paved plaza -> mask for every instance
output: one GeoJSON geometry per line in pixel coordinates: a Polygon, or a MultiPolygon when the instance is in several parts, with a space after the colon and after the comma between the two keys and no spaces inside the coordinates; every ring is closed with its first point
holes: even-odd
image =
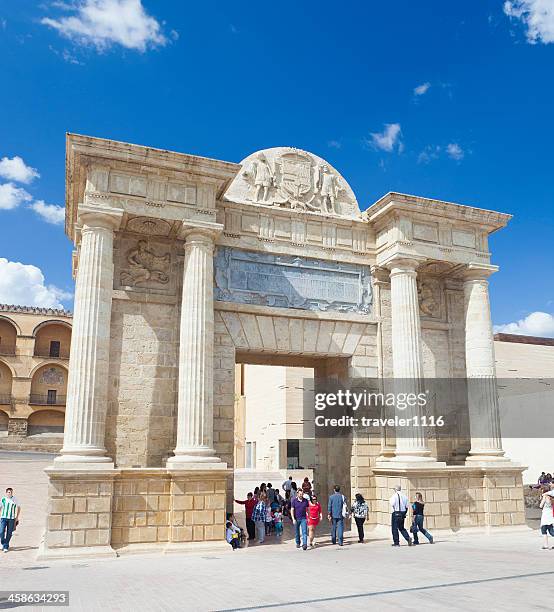
{"type": "MultiPolygon", "coordinates": [[[[487,536],[464,534],[438,538],[435,545],[392,548],[388,540],[370,538],[366,544],[360,545],[350,536],[343,548],[333,547],[322,538],[315,550],[297,551],[288,531],[280,545],[272,537],[267,544],[233,552],[224,543],[221,548],[194,553],[152,554],[128,554],[112,559],[88,559],[40,562],[35,559],[45,512],[47,479],[41,470],[50,460],[44,455],[1,453],[2,485],[13,484],[23,508],[21,526],[12,541],[13,547],[9,554],[0,556],[2,589],[45,590],[69,590],[71,610],[135,610],[146,607],[151,610],[210,610],[278,608],[286,610],[301,605],[310,609],[332,609],[336,608],[394,610],[416,609],[493,610],[552,609],[554,570],[554,550],[541,550],[542,541],[536,530],[487,536]]],[[[11,609],[15,604],[0,601],[0,609],[11,609]]]]}

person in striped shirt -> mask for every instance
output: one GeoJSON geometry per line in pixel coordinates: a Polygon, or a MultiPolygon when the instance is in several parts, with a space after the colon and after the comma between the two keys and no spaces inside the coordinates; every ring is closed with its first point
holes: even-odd
{"type": "Polygon", "coordinates": [[[5,490],[5,495],[0,502],[0,541],[4,553],[7,553],[9,549],[9,545],[13,532],[19,521],[20,509],[21,509],[15,497],[13,497],[13,489],[9,487],[5,490]]]}

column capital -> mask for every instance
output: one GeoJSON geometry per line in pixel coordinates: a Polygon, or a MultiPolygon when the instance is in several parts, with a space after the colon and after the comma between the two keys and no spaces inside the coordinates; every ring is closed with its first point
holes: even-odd
{"type": "Polygon", "coordinates": [[[417,268],[427,259],[419,256],[409,256],[395,255],[386,261],[383,266],[390,270],[391,274],[406,273],[416,273],[417,268]]]}
{"type": "Polygon", "coordinates": [[[116,230],[120,227],[124,211],[121,209],[109,209],[91,206],[83,203],[78,210],[78,221],[80,225],[95,228],[100,228],[116,230]]]}
{"type": "Polygon", "coordinates": [[[464,281],[477,281],[488,280],[488,277],[499,270],[499,267],[494,265],[488,264],[474,263],[470,263],[463,269],[463,275],[464,281]]]}
{"type": "Polygon", "coordinates": [[[224,227],[223,224],[203,222],[194,222],[184,221],[179,231],[179,238],[183,239],[187,242],[194,241],[204,242],[213,244],[218,236],[222,233],[224,227]]]}

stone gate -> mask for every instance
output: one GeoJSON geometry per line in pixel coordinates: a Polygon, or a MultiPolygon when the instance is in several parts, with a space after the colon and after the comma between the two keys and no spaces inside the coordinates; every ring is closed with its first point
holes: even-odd
{"type": "Polygon", "coordinates": [[[510,215],[391,192],[361,213],[355,196],[345,179],[321,157],[293,148],[274,148],[252,154],[239,164],[72,134],[67,137],[66,233],[74,243],[75,309],[63,449],[50,468],[49,507],[41,557],[81,554],[113,555],[116,548],[155,547],[165,550],[211,545],[223,540],[225,509],[232,509],[233,468],[234,374],[235,362],[314,366],[316,379],[397,378],[412,380],[415,389],[425,378],[474,377],[484,382],[486,400],[463,397],[466,419],[458,438],[445,444],[428,438],[423,428],[414,428],[413,435],[396,439],[393,432],[317,441],[316,482],[323,493],[338,480],[351,492],[361,491],[369,502],[372,523],[388,526],[390,488],[400,482],[409,494],[419,489],[425,495],[427,520],[431,529],[484,528],[524,524],[521,468],[504,457],[498,423],[498,409],[487,279],[497,268],[490,263],[488,235],[506,225],[510,215]],[[487,431],[476,437],[471,417],[486,414],[487,431]]]}

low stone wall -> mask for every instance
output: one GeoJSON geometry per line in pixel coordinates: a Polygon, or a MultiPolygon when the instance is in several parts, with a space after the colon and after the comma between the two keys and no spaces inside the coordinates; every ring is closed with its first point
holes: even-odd
{"type": "Polygon", "coordinates": [[[226,482],[229,476],[229,470],[211,470],[169,471],[164,468],[152,469],[99,469],[87,471],[76,469],[58,469],[51,467],[46,470],[50,480],[46,531],[39,558],[53,558],[76,554],[96,555],[115,554],[114,549],[140,544],[159,544],[164,548],[201,542],[224,542],[226,482]]]}
{"type": "Polygon", "coordinates": [[[63,445],[63,435],[49,438],[8,436],[0,437],[0,450],[29,451],[52,453],[58,454],[63,445]]]}

